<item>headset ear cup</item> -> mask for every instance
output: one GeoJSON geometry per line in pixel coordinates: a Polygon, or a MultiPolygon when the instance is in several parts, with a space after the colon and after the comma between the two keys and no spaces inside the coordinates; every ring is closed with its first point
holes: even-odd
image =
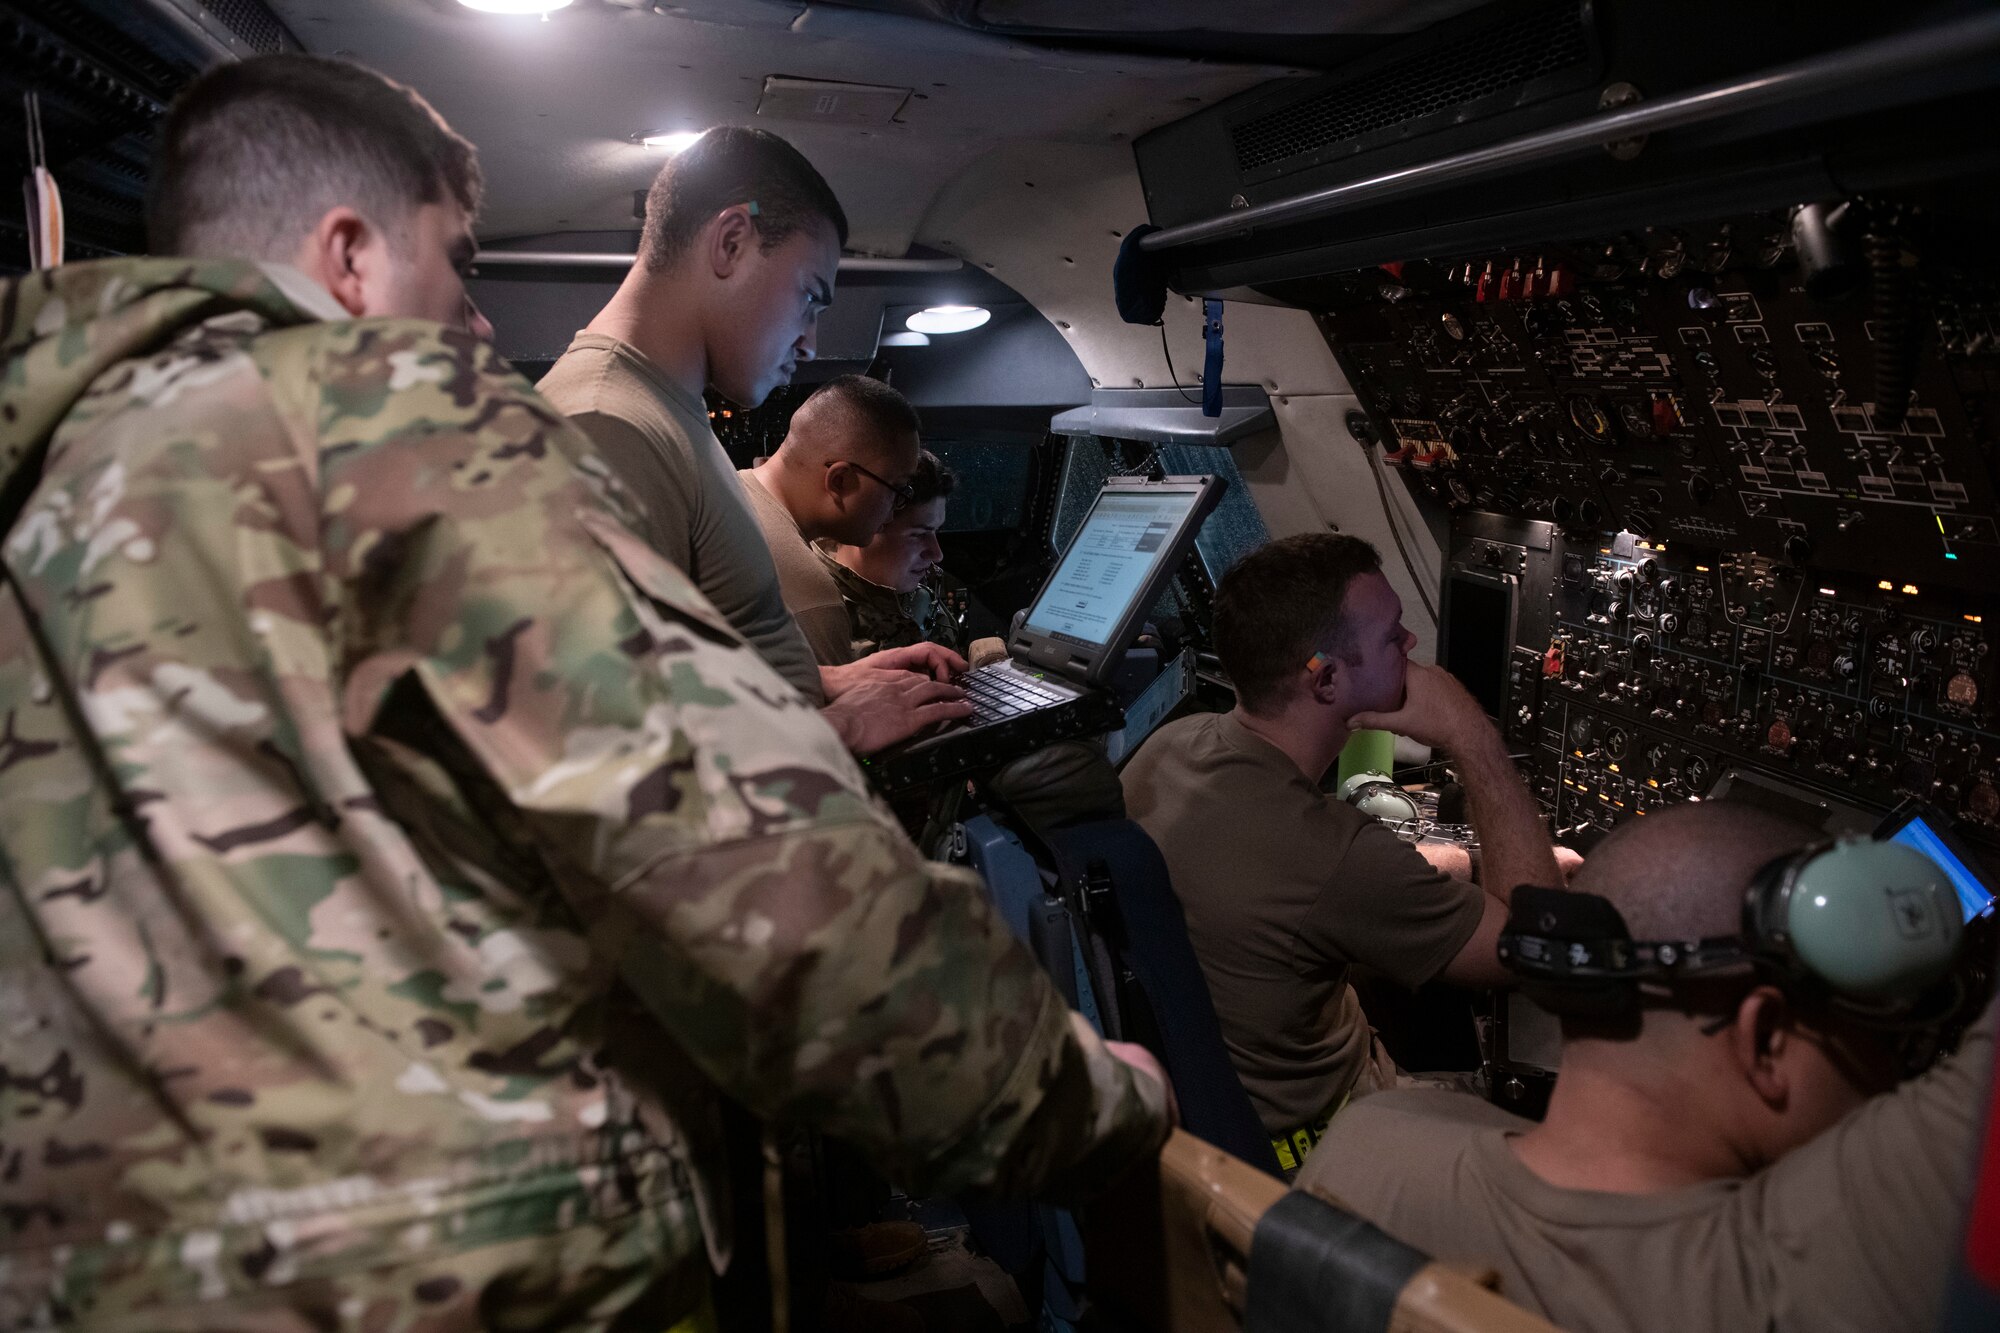
{"type": "Polygon", "coordinates": [[[1827,845],[1815,845],[1775,858],[1764,865],[1753,875],[1745,893],[1741,924],[1743,937],[1755,954],[1790,959],[1791,953],[1784,943],[1788,935],[1786,915],[1791,889],[1801,868],[1827,845]]]}
{"type": "Polygon", "coordinates": [[[1789,891],[1777,906],[1784,919],[1766,923],[1781,928],[1798,970],[1841,1000],[1862,1009],[1898,1008],[1911,1004],[1951,969],[1963,928],[1957,898],[1942,871],[1923,853],[1894,843],[1862,838],[1846,839],[1799,859],[1789,875],[1789,891]]]}
{"type": "Polygon", "coordinates": [[[1419,811],[1414,799],[1393,784],[1381,783],[1364,787],[1351,798],[1351,803],[1364,813],[1379,820],[1404,824],[1419,817],[1419,811]]]}
{"type": "Polygon", "coordinates": [[[1419,809],[1414,799],[1395,784],[1388,775],[1366,770],[1349,776],[1338,788],[1338,798],[1376,819],[1398,823],[1406,823],[1419,817],[1419,809]]]}

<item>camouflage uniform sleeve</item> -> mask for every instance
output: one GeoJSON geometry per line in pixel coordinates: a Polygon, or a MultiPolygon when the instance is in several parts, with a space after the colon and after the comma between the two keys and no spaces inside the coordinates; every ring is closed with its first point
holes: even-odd
{"type": "Polygon", "coordinates": [[[273,373],[274,380],[315,386],[294,406],[320,450],[326,580],[335,593],[345,729],[369,763],[405,769],[399,790],[435,793],[434,810],[397,809],[398,820],[456,822],[538,877],[606,959],[614,959],[666,1030],[722,1088],[767,1116],[805,1121],[856,1144],[909,1187],[1086,1195],[1165,1134],[1158,1087],[1131,1074],[1073,1014],[989,906],[976,877],[924,861],[869,795],[857,768],[812,706],[751,652],[678,571],[654,555],[619,517],[619,496],[591,447],[482,344],[428,325],[367,322],[322,331],[304,376],[273,373]]]}

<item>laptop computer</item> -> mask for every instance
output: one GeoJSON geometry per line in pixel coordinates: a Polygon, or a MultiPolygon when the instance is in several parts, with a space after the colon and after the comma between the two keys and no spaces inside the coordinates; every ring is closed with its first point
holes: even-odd
{"type": "Polygon", "coordinates": [[[1201,475],[1152,479],[1115,477],[1105,483],[1055,568],[1008,638],[1008,657],[958,678],[976,710],[967,721],[861,760],[876,788],[888,795],[1020,757],[1055,741],[1111,731],[1124,724],[1122,707],[1106,685],[1226,488],[1221,476],[1201,475]]]}
{"type": "Polygon", "coordinates": [[[1929,804],[1911,799],[1898,807],[1875,829],[1875,838],[1905,845],[1926,855],[1944,872],[1958,896],[1965,923],[1994,912],[1995,896],[1982,860],[1953,834],[1951,817],[1929,804]]]}

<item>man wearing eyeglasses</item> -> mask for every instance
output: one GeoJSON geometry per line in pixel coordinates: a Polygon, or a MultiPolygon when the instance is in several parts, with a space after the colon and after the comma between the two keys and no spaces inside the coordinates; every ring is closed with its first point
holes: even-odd
{"type": "Polygon", "coordinates": [[[810,544],[819,541],[864,548],[915,493],[911,485],[921,454],[918,415],[904,397],[888,384],[860,375],[845,375],[827,382],[795,411],[785,440],[771,456],[738,474],[776,564],[781,595],[820,665],[838,667],[854,661],[852,628],[841,590],[810,544]]]}

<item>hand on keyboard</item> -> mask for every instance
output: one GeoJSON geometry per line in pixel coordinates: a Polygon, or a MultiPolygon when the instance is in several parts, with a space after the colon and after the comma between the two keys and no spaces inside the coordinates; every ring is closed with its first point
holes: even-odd
{"type": "Polygon", "coordinates": [[[849,675],[847,687],[820,712],[848,748],[858,754],[872,754],[939,723],[947,723],[971,716],[974,710],[960,687],[914,670],[869,667],[849,675]]]}
{"type": "Polygon", "coordinates": [[[837,699],[850,689],[871,678],[870,673],[878,671],[901,671],[917,673],[938,681],[946,681],[967,669],[966,660],[941,644],[924,642],[877,652],[843,666],[821,666],[820,673],[823,689],[829,701],[837,699]]]}

